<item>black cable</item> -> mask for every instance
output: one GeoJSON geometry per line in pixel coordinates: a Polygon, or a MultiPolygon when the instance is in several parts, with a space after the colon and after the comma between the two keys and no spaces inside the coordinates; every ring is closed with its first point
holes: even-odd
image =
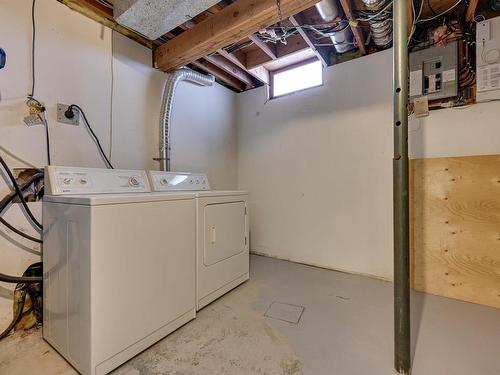
{"type": "Polygon", "coordinates": [[[43,121],[45,129],[46,137],[46,143],[47,161],[47,165],[51,165],[51,160],[50,143],[49,126],[46,117],[41,121],[43,121]]]}
{"type": "Polygon", "coordinates": [[[43,282],[43,277],[41,276],[13,276],[0,273],[0,280],[1,282],[12,283],[39,283],[43,282]]]}
{"type": "Polygon", "coordinates": [[[31,93],[27,96],[31,98],[34,96],[35,90],[35,45],[36,35],[35,14],[35,8],[36,0],[33,0],[32,3],[31,15],[32,23],[32,54],[31,58],[32,72],[32,82],[31,93]]]}
{"type": "Polygon", "coordinates": [[[440,14],[434,10],[431,4],[430,0],[427,0],[428,7],[431,12],[435,15],[436,15],[440,14]]]}
{"type": "MultiPolygon", "coordinates": [[[[39,243],[43,243],[44,242],[40,239],[30,236],[25,233],[14,227],[4,219],[0,216],[0,222],[8,228],[19,235],[32,241],[39,243]]],[[[38,180],[43,179],[44,175],[43,173],[37,173],[20,186],[21,191],[23,191],[27,188],[32,184],[38,182],[38,180]]],[[[0,201],[0,215],[5,209],[11,202],[17,194],[15,191],[10,193],[6,196],[0,201]]]]}
{"type": "Polygon", "coordinates": [[[19,321],[22,315],[24,308],[27,293],[26,290],[23,290],[20,298],[18,301],[18,307],[16,315],[13,319],[12,321],[6,329],[1,333],[0,334],[0,340],[6,337],[19,321]]]}
{"type": "Polygon", "coordinates": [[[29,208],[20,188],[10,170],[2,157],[0,155],[0,164],[2,165],[6,172],[24,208],[26,212],[34,224],[41,229],[43,229],[43,227],[34,216],[29,208]]]}
{"type": "Polygon", "coordinates": [[[0,217],[0,223],[2,224],[12,231],[25,238],[34,242],[39,243],[43,243],[43,241],[42,240],[31,236],[25,233],[14,227],[4,219],[5,218],[0,217]]]}
{"type": "Polygon", "coordinates": [[[102,158],[105,162],[107,168],[114,169],[113,165],[111,163],[105,153],[100,143],[89,122],[86,117],[85,113],[81,107],[75,104],[71,104],[65,113],[66,118],[73,118],[74,116],[73,108],[74,108],[78,109],[84,120],[84,122],[97,146],[102,158]]]}

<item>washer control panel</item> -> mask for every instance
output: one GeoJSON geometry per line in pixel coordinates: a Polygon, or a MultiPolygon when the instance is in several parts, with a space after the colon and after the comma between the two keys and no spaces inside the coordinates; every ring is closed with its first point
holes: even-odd
{"type": "Polygon", "coordinates": [[[148,175],[150,179],[151,186],[153,191],[161,192],[162,191],[195,191],[210,190],[210,186],[206,174],[196,173],[173,172],[157,171],[148,171],[148,175]]]}
{"type": "Polygon", "coordinates": [[[52,195],[89,194],[112,193],[120,193],[151,192],[146,171],[106,169],[70,167],[47,166],[45,171],[47,192],[52,195]]]}

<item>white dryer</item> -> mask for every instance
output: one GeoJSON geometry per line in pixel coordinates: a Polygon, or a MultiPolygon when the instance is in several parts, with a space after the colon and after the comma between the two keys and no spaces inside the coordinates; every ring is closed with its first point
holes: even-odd
{"type": "Polygon", "coordinates": [[[46,167],[47,189],[43,204],[44,246],[43,251],[44,273],[44,314],[43,337],[82,374],[106,374],[195,317],[195,194],[183,192],[164,194],[151,193],[146,173],[142,171],[109,170],[62,167],[46,167]]]}
{"type": "Polygon", "coordinates": [[[203,174],[151,171],[148,172],[153,191],[196,191],[196,297],[197,311],[245,281],[249,279],[249,234],[248,193],[244,191],[225,191],[211,190],[207,177],[203,174]]]}

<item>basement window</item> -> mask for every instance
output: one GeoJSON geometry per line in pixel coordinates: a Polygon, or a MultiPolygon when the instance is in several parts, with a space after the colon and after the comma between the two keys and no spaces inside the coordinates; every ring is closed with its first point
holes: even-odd
{"type": "Polygon", "coordinates": [[[271,72],[270,97],[275,98],[322,85],[323,83],[322,65],[319,60],[309,61],[304,62],[287,67],[271,72]]]}

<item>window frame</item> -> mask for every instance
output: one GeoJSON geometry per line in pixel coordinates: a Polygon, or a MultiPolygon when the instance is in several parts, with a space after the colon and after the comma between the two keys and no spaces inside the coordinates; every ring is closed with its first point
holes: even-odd
{"type": "Polygon", "coordinates": [[[286,66],[269,72],[268,98],[271,100],[281,98],[299,93],[312,89],[324,86],[324,68],[322,63],[321,65],[321,84],[301,89],[284,94],[279,95],[274,97],[274,75],[306,65],[316,62],[321,61],[317,58],[312,56],[312,58],[305,60],[292,64],[286,66]]]}

